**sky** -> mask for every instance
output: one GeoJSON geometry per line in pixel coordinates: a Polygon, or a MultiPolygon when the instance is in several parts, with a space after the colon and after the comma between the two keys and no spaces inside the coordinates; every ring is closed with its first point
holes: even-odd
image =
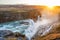
{"type": "Polygon", "coordinates": [[[10,5],[17,4],[21,4],[34,5],[48,5],[53,6],[51,5],[56,5],[60,6],[60,0],[0,0],[0,5],[3,4],[12,4],[10,5]]]}

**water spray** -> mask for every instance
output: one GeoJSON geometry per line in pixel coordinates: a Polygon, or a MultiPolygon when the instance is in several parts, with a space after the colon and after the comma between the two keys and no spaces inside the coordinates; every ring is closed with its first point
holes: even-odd
{"type": "Polygon", "coordinates": [[[39,15],[37,21],[32,25],[34,26],[31,26],[27,29],[25,30],[25,34],[28,39],[28,40],[32,40],[30,39],[35,35],[38,30],[37,30],[40,25],[40,21],[39,23],[40,18],[39,15]]]}
{"type": "MultiPolygon", "coordinates": [[[[49,23],[49,20],[45,19],[40,20],[40,19],[39,15],[37,21],[32,25],[34,26],[31,26],[27,29],[25,31],[25,35],[28,39],[29,40],[33,39],[31,38],[35,36],[38,31],[39,30],[41,30],[37,28],[39,28],[43,25],[45,25],[49,23]]],[[[43,35],[51,29],[46,30],[48,31],[44,30],[46,31],[41,35],[43,35]]]]}

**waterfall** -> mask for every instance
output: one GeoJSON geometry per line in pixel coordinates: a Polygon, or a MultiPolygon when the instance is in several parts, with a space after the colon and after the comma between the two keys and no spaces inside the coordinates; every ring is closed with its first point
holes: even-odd
{"type": "Polygon", "coordinates": [[[31,39],[36,33],[37,32],[40,25],[40,21],[39,23],[40,18],[39,15],[37,21],[32,25],[34,26],[31,26],[27,29],[25,30],[25,34],[28,39],[28,40],[32,40],[31,39]]]}
{"type": "MultiPolygon", "coordinates": [[[[43,26],[41,25],[45,25],[49,23],[49,20],[45,19],[40,20],[40,19],[39,15],[37,20],[33,25],[33,26],[28,27],[25,31],[25,36],[29,39],[27,40],[31,40],[32,36],[33,38],[34,36],[37,32],[37,31],[41,29],[38,29],[43,26]]],[[[45,32],[44,31],[43,35],[46,33],[46,30],[44,30],[45,32]]],[[[47,32],[51,29],[47,29],[48,31],[47,32]]],[[[42,30],[43,30],[43,29],[42,28],[42,30]]]]}
{"type": "MultiPolygon", "coordinates": [[[[32,19],[28,19],[28,20],[19,20],[20,21],[8,22],[8,23],[2,23],[2,24],[0,24],[0,26],[1,27],[0,30],[4,29],[3,30],[10,30],[14,32],[19,32],[23,34],[25,34],[26,37],[27,37],[28,40],[31,40],[33,36],[34,37],[35,35],[38,32],[38,30],[40,30],[40,33],[43,29],[41,29],[41,27],[43,27],[42,25],[46,25],[47,24],[49,26],[48,24],[51,20],[45,19],[43,18],[41,19],[39,15],[36,22],[35,22],[32,19]],[[25,25],[25,24],[20,24],[21,22],[28,22],[29,23],[29,25],[25,25]],[[19,28],[17,29],[17,28],[19,28]],[[40,28],[40,29],[39,29],[40,28]],[[24,32],[23,31],[24,31],[24,32]],[[23,32],[23,33],[22,32],[23,32]]],[[[44,30],[43,34],[42,35],[45,35],[47,31],[48,32],[51,28],[50,29],[44,30]]],[[[47,26],[43,28],[47,28],[47,26]]]]}

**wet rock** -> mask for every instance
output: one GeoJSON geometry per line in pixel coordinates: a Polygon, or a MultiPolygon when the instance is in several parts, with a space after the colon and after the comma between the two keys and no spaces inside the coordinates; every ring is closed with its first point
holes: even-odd
{"type": "Polygon", "coordinates": [[[0,40],[6,40],[4,38],[0,37],[0,40]]]}
{"type": "Polygon", "coordinates": [[[26,36],[19,33],[20,32],[15,32],[14,35],[16,37],[24,37],[26,36]]]}
{"type": "Polygon", "coordinates": [[[8,30],[0,30],[0,37],[4,37],[4,36],[12,34],[12,32],[8,30]]]}
{"type": "Polygon", "coordinates": [[[55,40],[60,40],[60,38],[55,38],[57,39],[52,39],[55,40]]]}

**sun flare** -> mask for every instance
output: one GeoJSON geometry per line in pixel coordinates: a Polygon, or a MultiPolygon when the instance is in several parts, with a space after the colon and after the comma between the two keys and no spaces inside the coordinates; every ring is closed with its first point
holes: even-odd
{"type": "Polygon", "coordinates": [[[51,10],[53,10],[55,7],[55,5],[47,5],[47,8],[51,10]]]}

